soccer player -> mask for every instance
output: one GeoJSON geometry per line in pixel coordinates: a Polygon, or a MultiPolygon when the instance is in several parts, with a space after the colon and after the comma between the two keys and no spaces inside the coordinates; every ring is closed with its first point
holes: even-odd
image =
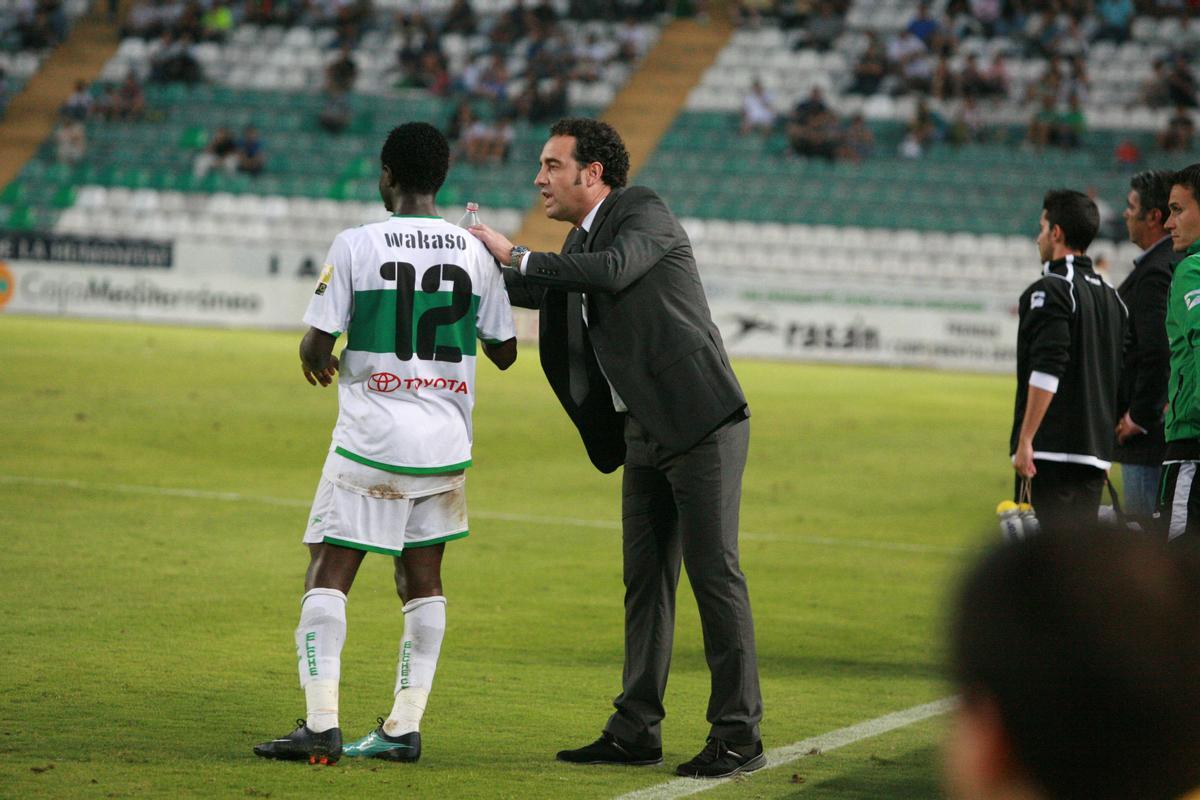
{"type": "Polygon", "coordinates": [[[1168,296],[1166,328],[1170,352],[1169,398],[1165,418],[1165,437],[1167,442],[1162,471],[1158,515],[1166,520],[1168,538],[1172,540],[1184,536],[1194,541],[1200,526],[1200,482],[1196,481],[1197,466],[1200,462],[1200,377],[1196,374],[1200,360],[1196,351],[1200,325],[1200,239],[1200,162],[1184,168],[1172,177],[1168,206],[1170,214],[1164,227],[1171,234],[1174,252],[1186,254],[1175,269],[1168,296]]]}
{"type": "Polygon", "coordinates": [[[1117,418],[1117,394],[1126,311],[1116,291],[1095,273],[1086,252],[1100,227],[1097,205],[1080,191],[1058,190],[1045,194],[1037,244],[1043,264],[1042,275],[1020,296],[1017,350],[1017,387],[1009,448],[1018,483],[1029,480],[1033,506],[1044,531],[1095,524],[1106,472],[1111,465],[1113,445],[1112,421],[1117,418]]]}
{"type": "Polygon", "coordinates": [[[449,147],[441,132],[426,123],[409,123],[392,130],[383,146],[379,190],[391,219],[343,231],[335,238],[304,320],[310,327],[299,346],[303,373],[310,384],[328,386],[338,371],[339,414],[304,537],[311,554],[295,637],[301,686],[306,695],[307,717],[292,733],[253,748],[261,757],[334,764],[342,754],[405,762],[417,761],[421,753],[419,725],[434,676],[445,627],[445,599],[439,573],[445,542],[467,536],[464,469],[470,465],[477,336],[486,355],[502,370],[514,363],[516,350],[511,308],[499,270],[482,242],[438,216],[433,201],[448,172],[449,147]],[[357,570],[367,551],[393,555],[404,617],[393,709],[377,729],[343,749],[338,714],[340,655],[346,632],[346,601],[357,570]],[[340,361],[331,350],[342,332],[349,334],[340,361]]]}

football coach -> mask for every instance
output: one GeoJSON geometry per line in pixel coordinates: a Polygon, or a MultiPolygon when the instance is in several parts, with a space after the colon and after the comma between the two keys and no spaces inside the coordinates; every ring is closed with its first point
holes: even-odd
{"type": "Polygon", "coordinates": [[[662,762],[661,722],[673,640],[676,589],[682,560],[698,604],[712,688],[706,716],[712,728],[702,751],[675,771],[681,775],[700,778],[723,777],[760,768],[766,763],[759,731],[762,709],[752,617],[746,580],[739,566],[738,529],[741,483],[749,442],[749,409],[708,308],[688,236],[660,197],[647,187],[625,187],[630,159],[620,135],[607,123],[585,118],[566,118],[552,125],[535,180],[547,216],[573,225],[560,253],[530,252],[483,225],[471,228],[502,265],[511,303],[540,311],[540,358],[548,382],[579,431],[593,465],[606,474],[624,464],[622,495],[625,649],[621,693],[599,739],[585,747],[558,752],[558,760],[584,764],[650,765],[662,762]]]}

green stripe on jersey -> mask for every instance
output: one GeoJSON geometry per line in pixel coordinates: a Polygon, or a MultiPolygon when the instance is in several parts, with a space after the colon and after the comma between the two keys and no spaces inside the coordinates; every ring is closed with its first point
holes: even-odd
{"type": "Polygon", "coordinates": [[[354,461],[377,469],[394,473],[416,475],[434,475],[455,472],[468,468],[472,463],[470,459],[460,463],[437,467],[423,468],[392,465],[372,460],[337,446],[335,452],[344,457],[354,461]]]}
{"type": "MultiPolygon", "coordinates": [[[[397,349],[396,338],[396,289],[358,291],[354,292],[354,311],[348,333],[347,349],[377,353],[395,353],[397,349]]],[[[436,326],[435,346],[456,348],[465,356],[476,356],[477,340],[476,320],[480,297],[472,294],[469,307],[460,318],[436,326]]],[[[449,309],[454,298],[451,292],[428,292],[416,291],[413,298],[413,306],[411,340],[415,349],[422,327],[422,320],[431,312],[446,314],[438,309],[449,309]]],[[[434,322],[440,322],[436,316],[425,320],[426,329],[434,322]]]]}

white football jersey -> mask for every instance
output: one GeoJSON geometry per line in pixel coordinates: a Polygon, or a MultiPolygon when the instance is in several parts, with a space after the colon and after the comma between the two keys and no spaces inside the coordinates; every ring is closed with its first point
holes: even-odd
{"type": "Polygon", "coordinates": [[[347,342],[341,354],[338,384],[339,412],[333,435],[335,452],[377,469],[410,474],[434,474],[463,469],[471,464],[472,424],[478,339],[496,343],[515,337],[512,312],[500,271],[484,245],[465,230],[436,217],[399,216],[344,231],[335,238],[303,322],[336,336],[347,333],[347,342]]]}

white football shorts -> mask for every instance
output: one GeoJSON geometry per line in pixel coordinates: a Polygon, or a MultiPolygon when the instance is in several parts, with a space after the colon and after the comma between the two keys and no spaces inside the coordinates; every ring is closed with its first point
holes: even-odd
{"type": "Polygon", "coordinates": [[[303,539],[305,544],[326,542],[350,548],[397,556],[406,548],[429,546],[469,535],[464,474],[417,476],[393,473],[366,466],[341,456],[330,450],[316,493],[303,539]]]}

